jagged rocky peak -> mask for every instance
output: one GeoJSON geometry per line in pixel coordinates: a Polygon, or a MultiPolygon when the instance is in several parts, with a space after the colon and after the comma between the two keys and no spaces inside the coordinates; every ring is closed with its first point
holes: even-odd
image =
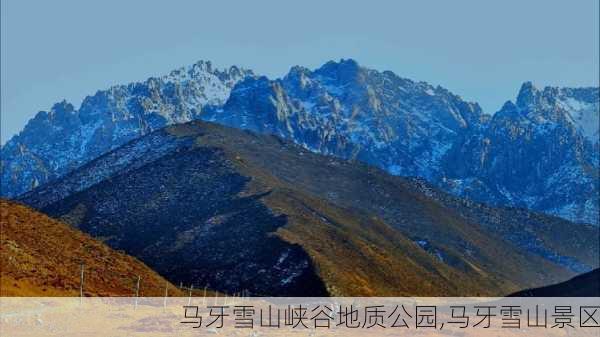
{"type": "Polygon", "coordinates": [[[207,105],[222,105],[227,100],[234,85],[248,76],[253,76],[252,71],[234,66],[221,70],[216,68],[208,61],[200,61],[192,65],[175,70],[164,76],[150,78],[145,81],[113,86],[85,98],[78,109],[65,101],[55,104],[49,112],[40,112],[27,124],[22,132],[8,141],[2,149],[2,196],[16,196],[30,189],[34,180],[42,184],[48,180],[66,173],[70,170],[130,140],[170,124],[187,122],[198,118],[207,105]]]}
{"type": "Polygon", "coordinates": [[[326,93],[333,96],[346,94],[349,90],[335,90],[342,86],[351,86],[346,89],[355,88],[364,82],[364,73],[366,69],[359,66],[357,62],[351,59],[345,60],[343,59],[338,62],[334,61],[330,61],[326,63],[319,68],[313,70],[300,66],[293,66],[288,73],[281,79],[277,81],[282,83],[286,90],[291,91],[296,94],[301,94],[305,90],[304,94],[322,95],[326,93]]]}
{"type": "Polygon", "coordinates": [[[320,94],[343,99],[352,99],[352,96],[373,94],[367,90],[377,84],[377,81],[373,82],[374,77],[381,76],[379,72],[359,65],[358,62],[352,59],[342,59],[339,61],[329,61],[317,69],[313,70],[300,66],[296,66],[292,67],[287,75],[279,81],[282,82],[285,89],[299,94],[303,90],[308,90],[308,93],[316,95],[320,94]]]}
{"type": "Polygon", "coordinates": [[[253,75],[253,71],[232,65],[228,68],[221,69],[215,68],[211,62],[209,61],[200,60],[190,66],[182,67],[172,71],[167,75],[161,77],[162,81],[173,82],[183,82],[185,81],[202,79],[208,75],[213,75],[223,81],[229,81],[253,75]]]}
{"type": "Polygon", "coordinates": [[[63,101],[56,103],[47,111],[40,111],[32,118],[30,122],[51,121],[57,118],[61,118],[66,115],[73,114],[75,110],[72,104],[67,102],[68,101],[64,100],[63,101]]]}
{"type": "Polygon", "coordinates": [[[311,86],[313,82],[311,79],[312,75],[312,71],[306,67],[298,66],[293,66],[290,70],[285,76],[282,80],[285,83],[296,83],[302,91],[311,86]]]}
{"type": "Polygon", "coordinates": [[[61,102],[55,103],[52,107],[50,111],[51,114],[58,114],[73,113],[75,110],[74,106],[70,103],[63,99],[61,102]]]}
{"type": "Polygon", "coordinates": [[[460,184],[447,188],[454,193],[492,204],[522,207],[536,210],[555,215],[578,222],[584,222],[598,225],[598,192],[597,185],[598,149],[598,88],[565,88],[553,87],[537,88],[532,82],[525,82],[520,89],[515,102],[507,101],[482,131],[473,135],[454,149],[460,149],[454,157],[448,159],[446,174],[450,176],[460,176],[460,184]],[[483,188],[473,187],[471,182],[483,182],[483,188]]]}
{"type": "Polygon", "coordinates": [[[591,191],[576,188],[584,179],[568,173],[598,162],[597,156],[589,155],[589,147],[581,147],[582,141],[575,128],[583,130],[580,134],[592,134],[597,131],[584,130],[586,123],[574,123],[583,116],[595,116],[597,89],[537,88],[530,82],[524,83],[515,103],[509,101],[493,116],[485,114],[477,103],[468,102],[443,87],[402,78],[390,71],[381,72],[363,67],[353,60],[328,61],[315,71],[295,65],[283,79],[251,78],[237,84],[224,108],[211,115],[209,120],[236,127],[274,134],[289,138],[313,151],[366,162],[384,169],[393,174],[422,177],[457,194],[493,204],[526,207],[582,222],[594,222],[591,191]],[[550,186],[572,186],[558,189],[569,193],[550,198],[550,186]],[[559,158],[579,158],[562,166],[553,158],[559,158]],[[449,176],[461,186],[449,187],[443,182],[449,176]],[[575,208],[585,210],[570,212],[575,208]]]}
{"type": "Polygon", "coordinates": [[[521,87],[517,98],[516,105],[523,116],[536,123],[546,123],[550,122],[571,125],[580,132],[582,136],[593,144],[598,142],[599,135],[598,130],[600,122],[600,88],[596,87],[585,87],[579,88],[557,87],[548,86],[543,89],[539,89],[530,82],[525,82],[521,87]]]}
{"type": "Polygon", "coordinates": [[[546,107],[554,105],[569,98],[591,104],[598,103],[599,98],[600,88],[596,87],[580,87],[576,88],[566,87],[547,86],[542,89],[540,89],[534,85],[530,80],[522,84],[517,97],[517,105],[522,108],[535,107],[546,107]]]}
{"type": "Polygon", "coordinates": [[[311,70],[303,66],[297,65],[291,67],[286,77],[292,77],[297,78],[301,76],[306,76],[306,75],[311,73],[311,70]]]}
{"type": "Polygon", "coordinates": [[[356,81],[360,79],[360,75],[366,70],[360,66],[359,66],[358,62],[352,59],[342,59],[338,62],[332,61],[327,62],[321,67],[315,70],[315,74],[324,78],[341,83],[346,83],[356,81]]]}
{"type": "MultiPolygon", "coordinates": [[[[30,120],[27,127],[19,134],[19,137],[31,137],[36,138],[43,134],[49,135],[53,133],[53,129],[57,128],[63,132],[69,132],[68,128],[74,126],[78,121],[78,114],[73,105],[65,100],[54,104],[50,110],[38,112],[35,117],[30,120]]],[[[27,140],[22,143],[32,143],[27,140]]]]}
{"type": "Polygon", "coordinates": [[[268,132],[291,138],[309,149],[322,153],[360,160],[382,167],[395,174],[426,176],[439,175],[438,162],[462,130],[481,127],[483,113],[478,104],[469,102],[441,87],[434,87],[429,84],[399,77],[390,71],[381,72],[361,66],[353,59],[330,61],[313,71],[301,66],[292,67],[287,75],[280,79],[272,80],[263,77],[247,79],[238,83],[224,107],[202,116],[207,119],[227,125],[262,132],[268,132]]]}
{"type": "Polygon", "coordinates": [[[519,91],[516,102],[517,106],[525,108],[535,104],[536,99],[539,95],[539,90],[535,87],[531,81],[528,81],[523,83],[519,91]]]}
{"type": "Polygon", "coordinates": [[[502,105],[501,109],[492,116],[492,121],[496,122],[500,121],[504,121],[506,120],[510,121],[527,118],[522,113],[522,111],[513,101],[509,100],[502,105]]]}
{"type": "Polygon", "coordinates": [[[523,115],[532,121],[538,123],[544,123],[548,121],[559,122],[564,118],[564,114],[559,110],[557,105],[560,89],[555,87],[546,87],[541,90],[534,86],[532,82],[525,82],[521,87],[516,101],[516,105],[523,115]]]}

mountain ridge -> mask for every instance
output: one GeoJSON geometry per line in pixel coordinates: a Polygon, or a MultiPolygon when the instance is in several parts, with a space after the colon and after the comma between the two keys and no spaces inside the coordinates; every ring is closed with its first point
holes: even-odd
{"type": "Polygon", "coordinates": [[[582,274],[563,282],[533,289],[526,289],[510,295],[513,297],[600,297],[600,269],[595,269],[595,270],[582,274]]]}
{"type": "Polygon", "coordinates": [[[598,225],[598,152],[597,131],[599,88],[566,88],[548,87],[538,90],[530,81],[523,84],[515,102],[509,102],[493,115],[485,114],[477,103],[467,102],[444,88],[400,77],[389,71],[380,72],[360,66],[354,59],[343,59],[338,62],[330,61],[314,70],[295,65],[283,78],[272,80],[237,67],[222,71],[213,69],[207,61],[141,83],[118,86],[86,98],[79,110],[63,101],[48,112],[38,114],[19,136],[13,137],[2,149],[2,195],[14,197],[34,187],[59,177],[102,154],[150,131],[171,124],[200,119],[288,138],[312,151],[343,158],[360,160],[397,175],[420,177],[453,194],[497,206],[523,207],[575,221],[598,225]],[[87,113],[83,119],[77,117],[80,109],[87,113]],[[59,126],[47,122],[50,114],[59,126]],[[45,132],[46,124],[53,127],[45,132]]]}
{"type": "MultiPolygon", "coordinates": [[[[254,294],[275,295],[310,295],[321,294],[354,296],[435,295],[503,295],[520,289],[560,281],[577,273],[576,264],[564,263],[507,236],[494,226],[480,224],[481,214],[466,217],[423,193],[410,181],[356,161],[346,161],[313,153],[291,142],[271,135],[262,135],[209,123],[196,121],[159,130],[120,147],[58,180],[24,195],[21,200],[95,236],[108,238],[107,243],[140,258],[175,283],[193,281],[227,293],[249,290],[254,294]],[[159,156],[155,158],[157,144],[163,144],[159,156]],[[113,165],[115,158],[122,158],[126,163],[113,165]],[[102,177],[100,181],[85,182],[91,177],[102,177]],[[299,287],[299,279],[312,287],[299,287]]],[[[545,230],[532,231],[534,241],[551,251],[584,264],[588,270],[597,265],[597,244],[591,239],[598,233],[594,227],[584,226],[568,239],[558,235],[567,222],[540,215],[539,222],[526,222],[527,215],[521,224],[545,230]]],[[[514,213],[509,212],[496,215],[507,222],[514,213]]]]}

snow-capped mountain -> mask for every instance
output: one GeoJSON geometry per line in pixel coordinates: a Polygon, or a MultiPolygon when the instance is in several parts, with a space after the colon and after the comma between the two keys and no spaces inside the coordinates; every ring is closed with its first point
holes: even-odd
{"type": "Polygon", "coordinates": [[[389,71],[381,72],[364,68],[351,59],[328,63],[314,71],[295,66],[283,79],[271,81],[264,77],[245,79],[234,88],[224,107],[208,108],[202,118],[231,126],[280,135],[289,138],[313,151],[366,162],[398,175],[422,177],[452,193],[495,205],[525,207],[579,222],[598,223],[598,88],[547,88],[539,91],[530,83],[524,83],[515,104],[509,102],[492,117],[483,113],[476,103],[470,103],[442,88],[401,78],[389,71]]]}
{"type": "Polygon", "coordinates": [[[282,80],[269,81],[266,77],[248,78],[235,87],[230,98],[222,108],[207,109],[204,119],[236,127],[274,134],[293,139],[307,148],[318,152],[367,162],[385,169],[394,174],[406,176],[418,176],[434,179],[442,175],[439,165],[443,156],[460,135],[479,128],[485,116],[477,104],[467,102],[443,88],[398,77],[390,71],[380,72],[361,67],[353,60],[343,60],[338,62],[329,62],[315,71],[295,66],[282,80]]]}
{"type": "Polygon", "coordinates": [[[64,101],[56,104],[47,112],[42,110],[27,124],[23,131],[5,144],[2,149],[2,196],[16,196],[65,173],[102,154],[133,139],[170,124],[186,122],[198,118],[205,105],[222,105],[229,96],[229,92],[239,80],[252,75],[251,71],[233,66],[224,70],[215,69],[210,62],[201,61],[191,66],[175,70],[165,76],[149,79],[144,82],[115,86],[97,93],[84,99],[79,109],[64,101]]]}
{"type": "Polygon", "coordinates": [[[125,86],[118,86],[86,98],[78,110],[64,102],[55,105],[50,112],[40,112],[19,135],[10,140],[2,150],[2,195],[15,196],[51,179],[57,177],[115,147],[165,125],[197,119],[204,119],[239,128],[282,136],[316,152],[369,163],[397,175],[421,177],[451,193],[494,205],[525,207],[579,222],[598,224],[599,134],[599,88],[536,88],[530,83],[524,83],[515,103],[508,102],[493,116],[483,113],[478,104],[469,102],[441,87],[402,78],[389,71],[381,72],[363,67],[353,60],[330,61],[314,71],[295,65],[284,78],[274,80],[255,76],[249,71],[233,67],[226,71],[214,70],[207,61],[176,71],[167,76],[125,86]]]}
{"type": "Polygon", "coordinates": [[[455,144],[444,164],[445,179],[438,183],[452,193],[498,205],[508,205],[533,209],[576,221],[598,224],[599,134],[599,88],[565,88],[547,87],[541,90],[527,82],[522,85],[515,104],[509,101],[493,117],[481,131],[465,136],[462,142],[455,144]]]}

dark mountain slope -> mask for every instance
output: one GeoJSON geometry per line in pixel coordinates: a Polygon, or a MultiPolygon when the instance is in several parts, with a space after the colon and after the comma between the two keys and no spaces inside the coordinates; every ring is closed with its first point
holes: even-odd
{"type": "MultiPolygon", "coordinates": [[[[503,231],[484,225],[425,195],[410,181],[362,164],[318,155],[274,136],[264,136],[207,123],[196,122],[167,128],[136,140],[86,165],[63,178],[24,195],[23,201],[78,227],[141,259],[171,280],[206,284],[219,290],[233,292],[246,289],[256,294],[283,295],[480,295],[501,295],[520,289],[559,281],[575,274],[572,266],[550,258],[503,235],[503,231]]],[[[597,266],[598,242],[596,228],[581,226],[583,235],[576,240],[558,240],[555,246],[546,247],[543,233],[537,238],[546,249],[554,251],[559,245],[561,254],[589,269],[597,266]]],[[[511,213],[499,215],[509,223],[511,213]]]]}
{"type": "Polygon", "coordinates": [[[466,199],[459,198],[434,188],[423,180],[414,178],[411,182],[414,189],[418,190],[447,207],[454,210],[470,221],[479,223],[488,230],[497,234],[518,246],[579,273],[589,271],[589,266],[598,264],[600,259],[597,250],[584,244],[590,241],[587,235],[592,235],[592,239],[600,240],[600,231],[592,225],[579,224],[575,226],[570,222],[558,217],[554,217],[517,208],[503,207],[493,207],[466,199]]]}
{"type": "Polygon", "coordinates": [[[600,269],[596,269],[592,271],[575,277],[567,281],[561,283],[539,288],[525,290],[513,294],[510,296],[521,297],[600,297],[600,269]]]}
{"type": "Polygon", "coordinates": [[[232,169],[218,149],[197,147],[177,150],[143,167],[101,182],[89,189],[71,196],[43,210],[107,241],[111,246],[120,248],[141,259],[173,280],[234,291],[248,290],[264,294],[268,291],[278,294],[294,296],[308,293],[302,288],[306,285],[313,295],[325,295],[322,285],[314,273],[310,260],[304,251],[269,234],[286,224],[286,218],[272,213],[260,200],[264,195],[239,196],[250,180],[232,169]]]}

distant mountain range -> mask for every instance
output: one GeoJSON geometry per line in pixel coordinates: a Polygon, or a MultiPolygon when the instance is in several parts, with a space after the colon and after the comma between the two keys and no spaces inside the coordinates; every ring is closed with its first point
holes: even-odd
{"type": "Polygon", "coordinates": [[[289,140],[199,121],[164,128],[131,141],[67,174],[22,196],[21,201],[137,257],[174,283],[192,283],[228,293],[247,291],[254,295],[317,296],[449,296],[504,295],[518,290],[558,282],[598,266],[598,227],[574,224],[562,219],[517,209],[498,209],[451,196],[422,181],[402,178],[362,163],[314,153],[289,140]]]}
{"type": "Polygon", "coordinates": [[[485,114],[477,104],[469,102],[443,88],[402,78],[389,71],[380,72],[362,67],[352,60],[328,63],[313,71],[296,66],[282,79],[272,80],[254,75],[251,71],[235,67],[220,71],[206,61],[177,70],[166,76],[110,89],[86,98],[78,109],[65,102],[58,103],[48,112],[39,112],[21,132],[2,147],[2,196],[14,197],[61,176],[118,146],[167,125],[202,119],[238,128],[273,134],[289,139],[312,151],[346,159],[363,161],[396,175],[420,177],[437,187],[456,195],[492,205],[527,208],[573,221],[598,225],[599,159],[599,88],[536,88],[530,83],[523,84],[515,103],[508,102],[494,115],[485,114]]]}

